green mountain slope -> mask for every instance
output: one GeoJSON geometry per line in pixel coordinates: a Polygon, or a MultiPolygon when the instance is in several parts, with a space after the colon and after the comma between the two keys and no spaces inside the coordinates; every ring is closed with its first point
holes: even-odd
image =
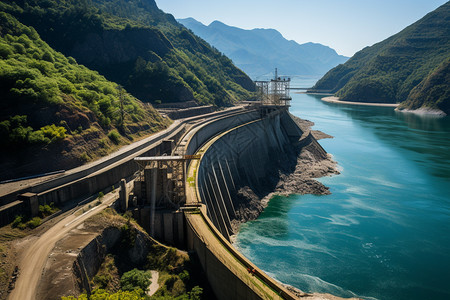
{"type": "Polygon", "coordinates": [[[0,137],[2,144],[0,151],[0,179],[15,177],[74,167],[92,159],[105,155],[137,138],[161,130],[170,123],[161,117],[150,104],[144,104],[128,94],[115,83],[110,82],[96,72],[78,64],[74,58],[65,56],[54,50],[42,40],[36,30],[22,24],[9,14],[0,11],[0,137]]]}
{"type": "Polygon", "coordinates": [[[343,100],[365,102],[380,102],[395,103],[407,100],[412,90],[442,63],[450,57],[450,1],[395,35],[370,47],[365,48],[357,53],[345,63],[331,70],[315,85],[314,89],[331,91],[343,100]]]}
{"type": "Polygon", "coordinates": [[[450,110],[450,59],[448,59],[437,68],[412,90],[407,100],[400,105],[399,109],[417,110],[421,108],[427,110],[433,110],[438,109],[449,114],[450,110]]]}
{"type": "Polygon", "coordinates": [[[57,50],[68,56],[73,56],[78,62],[98,71],[108,79],[120,83],[131,93],[143,101],[152,102],[172,102],[192,100],[207,104],[229,105],[240,99],[247,98],[254,89],[253,82],[227,58],[175,21],[173,17],[160,11],[153,0],[87,0],[83,1],[73,0],[30,0],[17,1],[13,4],[8,1],[0,2],[1,8],[15,16],[23,23],[34,27],[44,40],[57,50]]]}

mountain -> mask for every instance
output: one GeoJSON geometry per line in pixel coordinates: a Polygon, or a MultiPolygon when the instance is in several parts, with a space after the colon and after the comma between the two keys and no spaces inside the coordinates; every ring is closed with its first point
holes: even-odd
{"type": "Polygon", "coordinates": [[[99,72],[109,80],[122,84],[126,90],[142,101],[156,103],[194,100],[206,104],[215,104],[219,106],[230,105],[238,100],[248,98],[255,87],[251,79],[234,65],[230,60],[182,26],[170,15],[159,10],[154,0],[32,0],[28,1],[0,1],[1,10],[11,14],[24,24],[33,27],[50,46],[68,56],[72,56],[80,63],[99,72]]]}
{"type": "Polygon", "coordinates": [[[450,1],[398,33],[381,42],[358,52],[344,64],[338,66],[328,72],[313,88],[320,90],[329,90],[341,99],[349,101],[397,103],[407,101],[400,106],[416,109],[423,106],[433,109],[440,109],[449,115],[449,89],[450,81],[448,81],[448,60],[450,56],[450,1]],[[437,88],[433,88],[434,82],[439,82],[439,94],[437,88]]]}
{"type": "Polygon", "coordinates": [[[71,168],[106,155],[129,143],[167,127],[171,121],[163,117],[148,103],[174,102],[194,100],[199,103],[226,106],[251,96],[255,87],[253,81],[227,58],[181,25],[170,15],[160,11],[153,0],[32,0],[6,1],[0,0],[0,137],[2,144],[0,151],[0,180],[71,168]]]}
{"type": "Polygon", "coordinates": [[[34,28],[23,25],[11,15],[0,11],[0,139],[2,143],[0,150],[0,179],[7,179],[75,167],[88,161],[110,153],[119,147],[141,137],[163,129],[169,125],[169,121],[161,117],[150,104],[145,104],[130,95],[115,83],[109,81],[99,74],[77,63],[74,58],[65,56],[53,49],[42,40],[34,28]]]}
{"type": "Polygon", "coordinates": [[[182,24],[232,59],[235,64],[253,78],[270,73],[277,67],[285,74],[298,75],[323,75],[331,68],[341,63],[345,62],[348,58],[337,54],[335,50],[323,45],[314,43],[299,44],[294,41],[288,41],[277,31],[273,29],[260,29],[246,30],[235,27],[229,26],[218,21],[213,22],[207,26],[191,18],[177,20],[182,24]]]}
{"type": "Polygon", "coordinates": [[[450,87],[449,89],[450,81],[450,57],[435,69],[416,86],[411,91],[407,100],[402,103],[399,107],[399,109],[414,110],[433,110],[437,109],[442,111],[449,115],[450,109],[450,87]]]}

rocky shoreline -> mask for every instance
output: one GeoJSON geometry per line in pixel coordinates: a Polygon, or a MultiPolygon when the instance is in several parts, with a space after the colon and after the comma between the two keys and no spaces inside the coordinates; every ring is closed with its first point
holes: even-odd
{"type": "Polygon", "coordinates": [[[279,162],[277,169],[278,173],[273,174],[270,179],[273,184],[271,187],[258,187],[258,190],[247,186],[240,187],[237,193],[240,204],[237,210],[237,218],[232,221],[233,230],[236,235],[239,230],[240,224],[256,219],[268,204],[271,198],[277,195],[287,196],[293,194],[312,194],[323,195],[330,194],[329,188],[314,179],[317,178],[339,174],[336,163],[330,154],[328,154],[317,144],[317,140],[327,138],[334,138],[331,136],[318,130],[310,130],[314,123],[291,115],[294,120],[303,132],[302,137],[297,144],[293,144],[290,152],[286,154],[286,159],[279,162]]]}

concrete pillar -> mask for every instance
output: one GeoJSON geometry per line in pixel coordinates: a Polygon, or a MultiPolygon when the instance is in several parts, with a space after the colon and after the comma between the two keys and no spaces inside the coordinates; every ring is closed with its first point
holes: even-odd
{"type": "Polygon", "coordinates": [[[154,229],[154,238],[159,241],[164,241],[164,234],[163,213],[160,211],[155,213],[155,222],[153,227],[154,229]]]}
{"type": "Polygon", "coordinates": [[[23,201],[25,210],[27,214],[31,217],[34,217],[38,215],[39,211],[39,204],[37,194],[28,192],[18,196],[18,199],[23,201]]]}
{"type": "Polygon", "coordinates": [[[143,203],[144,201],[144,205],[146,204],[150,204],[151,202],[152,181],[151,179],[152,177],[152,172],[153,168],[147,167],[144,170],[144,183],[143,183],[145,186],[145,195],[142,195],[142,197],[145,197],[143,203]]]}
{"type": "MultiPolygon", "coordinates": [[[[133,193],[139,200],[140,204],[142,204],[146,202],[146,195],[142,193],[142,187],[145,183],[145,182],[137,180],[135,180],[134,183],[133,193]]],[[[132,205],[136,206],[135,204],[132,205]]]]}
{"type": "Polygon", "coordinates": [[[176,226],[176,231],[177,237],[176,242],[178,247],[180,248],[184,248],[185,244],[185,239],[184,220],[184,214],[183,212],[179,210],[180,211],[175,212],[176,226]]]}
{"type": "Polygon", "coordinates": [[[172,212],[167,212],[169,213],[163,213],[164,234],[164,241],[169,244],[174,245],[174,235],[173,220],[173,216],[174,216],[172,212]]]}
{"type": "Polygon", "coordinates": [[[122,211],[127,211],[128,207],[128,202],[129,198],[128,191],[125,179],[121,179],[120,184],[119,199],[120,207],[122,211]]]}
{"type": "Polygon", "coordinates": [[[150,186],[150,190],[147,190],[147,195],[151,194],[150,195],[151,212],[150,215],[150,234],[153,238],[154,236],[155,216],[156,202],[156,198],[157,180],[158,170],[156,167],[151,169],[151,178],[146,179],[146,183],[148,182],[150,186]]]}
{"type": "Polygon", "coordinates": [[[172,151],[174,147],[174,140],[172,139],[166,139],[168,140],[163,140],[161,146],[161,155],[164,154],[171,155],[172,151]]]}

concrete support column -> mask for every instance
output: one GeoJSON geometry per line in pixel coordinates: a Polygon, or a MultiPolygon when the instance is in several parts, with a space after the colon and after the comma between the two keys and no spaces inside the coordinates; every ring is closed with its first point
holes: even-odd
{"type": "Polygon", "coordinates": [[[155,167],[151,169],[151,191],[146,190],[148,195],[150,191],[151,198],[150,196],[150,200],[151,206],[150,223],[150,234],[153,238],[154,236],[155,216],[156,203],[156,199],[157,179],[158,171],[157,167],[155,167]]]}
{"type": "Polygon", "coordinates": [[[19,195],[18,199],[23,201],[25,210],[30,217],[34,217],[38,215],[39,211],[39,204],[37,194],[28,192],[27,193],[19,195]]]}
{"type": "Polygon", "coordinates": [[[127,211],[128,207],[128,203],[129,199],[128,191],[125,179],[121,179],[120,184],[119,199],[120,207],[122,211],[127,211]]]}

